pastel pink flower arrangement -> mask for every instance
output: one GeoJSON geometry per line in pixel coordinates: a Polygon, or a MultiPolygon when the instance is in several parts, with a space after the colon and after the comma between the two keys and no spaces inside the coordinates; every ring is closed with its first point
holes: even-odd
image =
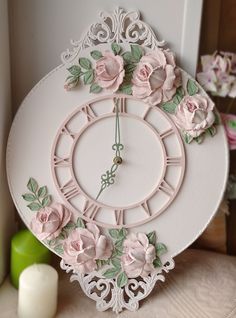
{"type": "Polygon", "coordinates": [[[214,109],[214,103],[208,98],[198,94],[191,96],[185,96],[182,100],[177,107],[175,115],[175,121],[178,127],[182,129],[192,138],[198,137],[205,132],[207,128],[209,128],[214,124],[215,120],[215,116],[213,111],[214,109]]]}
{"type": "Polygon", "coordinates": [[[124,241],[123,246],[123,254],[121,257],[121,261],[122,267],[128,278],[135,278],[139,276],[145,277],[152,273],[155,269],[153,263],[156,257],[156,253],[154,245],[150,244],[147,237],[145,233],[130,233],[124,241]]]}
{"type": "MultiPolygon", "coordinates": [[[[118,44],[112,42],[111,49],[113,50],[103,52],[96,50],[90,52],[90,55],[95,62],[93,63],[87,58],[79,58],[79,65],[74,65],[68,69],[71,75],[67,78],[66,89],[71,89],[77,85],[82,77],[84,84],[90,84],[90,93],[98,93],[105,89],[113,93],[117,92],[132,95],[138,99],[141,99],[153,106],[161,107],[164,111],[171,114],[173,119],[183,134],[184,140],[188,143],[195,139],[199,144],[203,139],[204,134],[207,130],[212,137],[216,132],[215,123],[214,105],[207,96],[202,96],[201,89],[194,79],[188,79],[183,88],[182,77],[182,71],[177,67],[174,54],[168,49],[157,48],[151,51],[145,52],[144,48],[134,44],[130,44],[130,51],[123,51],[122,47],[118,44]]],[[[230,72],[234,71],[233,66],[234,57],[215,57],[212,59],[203,59],[205,70],[215,74],[217,68],[222,76],[230,69],[230,72]]]]}
{"type": "Polygon", "coordinates": [[[197,78],[199,82],[203,87],[207,91],[211,92],[212,95],[224,97],[228,96],[234,98],[236,97],[236,54],[227,52],[216,52],[211,55],[205,55],[201,57],[202,72],[197,73],[197,78]]]}
{"type": "Polygon", "coordinates": [[[89,273],[97,269],[97,265],[96,260],[106,260],[110,258],[112,253],[113,248],[112,243],[107,237],[101,234],[99,228],[95,225],[87,222],[86,228],[78,228],[74,230],[70,233],[68,237],[63,243],[63,249],[64,251],[63,258],[65,262],[72,266],[81,273],[89,273]]]}
{"type": "Polygon", "coordinates": [[[28,202],[27,206],[31,211],[35,213],[32,218],[30,224],[31,229],[36,236],[62,257],[65,263],[70,266],[73,270],[83,274],[87,274],[104,267],[103,276],[108,279],[116,279],[118,287],[123,287],[128,283],[128,278],[145,277],[154,272],[156,268],[162,267],[160,256],[167,251],[166,245],[156,242],[156,236],[154,231],[148,234],[140,233],[132,233],[128,235],[127,230],[123,228],[119,229],[112,229],[108,230],[110,236],[102,234],[98,226],[92,223],[85,223],[79,216],[76,221],[72,218],[72,214],[63,204],[55,202],[51,202],[51,195],[48,194],[47,186],[39,186],[36,180],[31,177],[27,184],[28,192],[22,195],[23,199],[28,202]]]}
{"type": "Polygon", "coordinates": [[[71,218],[71,212],[65,207],[59,203],[55,203],[50,206],[44,207],[37,211],[35,215],[32,219],[30,225],[31,228],[38,238],[42,240],[46,239],[51,240],[56,238],[61,234],[62,228],[66,226],[69,222],[71,218]]]}
{"type": "Polygon", "coordinates": [[[111,44],[112,51],[108,51],[102,52],[95,50],[90,53],[91,57],[95,60],[95,65],[94,69],[90,59],[86,58],[79,58],[79,65],[74,65],[67,69],[72,74],[68,76],[64,88],[69,91],[77,86],[82,78],[84,83],[90,85],[90,92],[94,93],[98,93],[105,89],[113,93],[118,91],[127,94],[133,94],[135,97],[143,99],[152,105],[157,105],[163,102],[169,101],[174,95],[177,89],[181,84],[181,70],[176,66],[174,54],[170,50],[158,49],[144,54],[144,50],[138,45],[131,45],[131,51],[121,53],[122,49],[119,44],[111,44]]]}
{"type": "Polygon", "coordinates": [[[116,92],[123,81],[123,80],[125,74],[124,65],[124,61],[122,57],[111,52],[107,51],[103,55],[100,59],[96,61],[95,73],[96,75],[95,80],[98,85],[102,88],[108,89],[112,92],[116,92]]]}
{"type": "Polygon", "coordinates": [[[176,90],[181,84],[181,77],[180,70],[176,66],[175,60],[174,56],[172,52],[168,50],[157,49],[144,55],[140,60],[133,74],[132,82],[133,86],[132,85],[133,96],[143,99],[152,105],[156,105],[162,102],[170,101],[176,92],[176,90]]]}

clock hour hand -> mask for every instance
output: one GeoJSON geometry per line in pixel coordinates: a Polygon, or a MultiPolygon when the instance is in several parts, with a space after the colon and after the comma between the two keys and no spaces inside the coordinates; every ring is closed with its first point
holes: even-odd
{"type": "Polygon", "coordinates": [[[123,144],[121,144],[120,139],[120,132],[119,113],[118,102],[116,99],[115,104],[116,117],[115,122],[115,142],[112,146],[112,148],[115,152],[115,156],[113,160],[113,164],[110,169],[105,172],[101,177],[101,186],[97,196],[96,199],[97,200],[101,194],[104,190],[104,189],[113,184],[114,184],[116,175],[115,173],[119,165],[122,163],[121,152],[124,148],[123,144]]]}

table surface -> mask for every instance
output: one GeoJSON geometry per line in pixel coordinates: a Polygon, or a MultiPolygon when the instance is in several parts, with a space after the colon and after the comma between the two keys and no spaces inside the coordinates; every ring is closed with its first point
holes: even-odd
{"type": "MultiPolygon", "coordinates": [[[[119,314],[119,318],[142,318],[146,316],[152,318],[236,318],[236,298],[235,294],[236,286],[236,257],[227,256],[210,252],[189,249],[176,258],[176,268],[166,276],[166,282],[157,284],[150,296],[141,303],[140,308],[138,312],[131,312],[125,311],[119,314]]],[[[102,312],[97,312],[94,302],[85,296],[82,291],[77,282],[69,283],[69,275],[59,270],[59,299],[58,310],[56,318],[95,318],[110,318],[118,316],[111,311],[102,312]]],[[[17,290],[11,286],[8,277],[0,288],[0,318],[13,318],[17,317],[17,290]]]]}

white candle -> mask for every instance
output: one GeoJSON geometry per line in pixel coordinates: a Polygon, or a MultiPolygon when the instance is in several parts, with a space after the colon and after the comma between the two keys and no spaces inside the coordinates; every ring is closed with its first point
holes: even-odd
{"type": "Polygon", "coordinates": [[[57,307],[58,274],[57,271],[49,265],[43,264],[35,264],[25,269],[21,274],[19,280],[19,286],[18,309],[18,318],[51,318],[55,316],[57,307]]]}

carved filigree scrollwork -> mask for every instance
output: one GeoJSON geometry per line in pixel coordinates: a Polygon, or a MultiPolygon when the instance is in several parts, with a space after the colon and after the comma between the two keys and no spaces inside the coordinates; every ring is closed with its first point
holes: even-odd
{"type": "Polygon", "coordinates": [[[61,58],[63,63],[71,63],[78,55],[81,50],[103,43],[136,43],[143,46],[149,47],[153,49],[157,47],[162,47],[165,45],[165,41],[159,41],[150,26],[141,20],[140,19],[140,13],[136,11],[125,12],[125,10],[121,8],[116,8],[113,13],[100,12],[99,17],[99,21],[91,25],[88,29],[84,36],[78,41],[70,40],[73,47],[72,51],[68,49],[62,53],[61,58]]]}
{"type": "Polygon", "coordinates": [[[165,281],[164,273],[167,273],[174,268],[175,264],[173,259],[171,259],[163,265],[163,266],[147,277],[134,279],[129,279],[125,287],[121,288],[117,286],[116,279],[108,279],[103,277],[100,271],[93,272],[89,274],[81,274],[75,271],[72,266],[68,265],[62,260],[60,264],[62,269],[68,273],[73,272],[70,278],[71,282],[78,281],[84,293],[90,298],[95,301],[97,310],[104,311],[110,308],[115,312],[118,313],[125,309],[132,311],[136,311],[139,307],[139,302],[150,294],[154,287],[157,281],[165,281]]]}

